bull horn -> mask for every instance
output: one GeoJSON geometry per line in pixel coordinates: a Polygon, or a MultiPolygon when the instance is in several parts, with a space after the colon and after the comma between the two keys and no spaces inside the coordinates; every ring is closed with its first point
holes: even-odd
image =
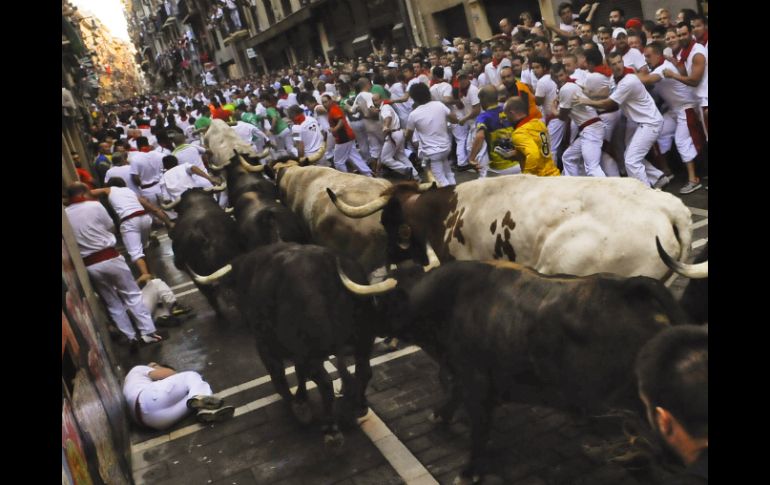
{"type": "Polygon", "coordinates": [[[226,181],[223,181],[221,185],[209,187],[204,188],[204,191],[209,192],[220,192],[226,189],[227,185],[226,181]]]}
{"type": "Polygon", "coordinates": [[[264,170],[264,166],[260,164],[261,165],[252,165],[245,160],[242,155],[238,154],[242,167],[247,171],[253,173],[260,173],[264,170]]]}
{"type": "Polygon", "coordinates": [[[169,210],[174,208],[177,204],[178,205],[181,200],[181,197],[177,199],[167,203],[163,202],[161,203],[161,207],[165,210],[169,210]]]}
{"type": "Polygon", "coordinates": [[[397,286],[398,282],[396,278],[389,278],[379,283],[367,285],[358,284],[349,279],[342,270],[338,261],[337,266],[338,274],[344,286],[350,291],[355,294],[363,296],[374,296],[386,293],[392,291],[397,286]]]}
{"type": "Polygon", "coordinates": [[[221,165],[217,165],[211,162],[209,162],[209,168],[216,171],[220,171],[230,164],[229,160],[227,161],[221,165]]]}
{"type": "Polygon", "coordinates": [[[337,208],[344,214],[349,217],[356,218],[362,218],[368,216],[381,209],[387,204],[390,199],[389,195],[383,195],[361,206],[356,207],[347,204],[338,198],[336,194],[329,188],[326,189],[328,195],[337,208]]]}
{"type": "Polygon", "coordinates": [[[678,274],[685,277],[693,279],[702,279],[708,277],[708,261],[696,264],[687,264],[676,261],[665,251],[660,242],[658,237],[656,235],[656,244],[659,255],[668,268],[674,271],[678,274]]]}
{"type": "Polygon", "coordinates": [[[268,157],[270,153],[270,151],[269,147],[266,146],[263,150],[262,152],[257,153],[257,157],[261,159],[264,158],[268,157]]]}
{"type": "Polygon", "coordinates": [[[325,154],[327,145],[325,139],[317,152],[313,155],[308,157],[306,157],[306,163],[309,164],[314,164],[318,162],[325,154]]]}
{"type": "Polygon", "coordinates": [[[224,209],[225,213],[230,214],[234,211],[234,207],[228,207],[224,209]]]}
{"type": "Polygon", "coordinates": [[[426,251],[429,263],[428,265],[423,267],[425,273],[440,266],[440,262],[435,252],[431,246],[429,242],[426,242],[426,251]]]}
{"type": "Polygon", "coordinates": [[[228,264],[221,268],[210,275],[206,276],[201,276],[197,274],[187,264],[187,269],[191,274],[196,283],[203,285],[207,285],[212,284],[221,278],[226,275],[232,270],[232,264],[228,264]]]}
{"type": "Polygon", "coordinates": [[[418,188],[418,192],[422,193],[437,187],[437,184],[435,180],[431,182],[427,182],[419,184],[418,188]]]}

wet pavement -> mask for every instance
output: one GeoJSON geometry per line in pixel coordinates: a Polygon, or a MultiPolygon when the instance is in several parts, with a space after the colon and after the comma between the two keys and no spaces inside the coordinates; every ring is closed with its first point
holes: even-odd
{"type": "MultiPolygon", "coordinates": [[[[325,450],[318,422],[304,428],[296,423],[287,407],[279,400],[257,354],[252,332],[219,319],[189,278],[174,267],[170,241],[162,230],[159,247],[148,250],[149,267],[172,287],[180,302],[194,309],[181,326],[162,330],[170,337],[162,343],[142,347],[133,355],[125,345],[115,344],[115,351],[125,372],[134,365],[154,361],[171,365],[179,370],[196,370],[210,383],[215,393],[237,408],[234,419],[212,425],[199,425],[191,415],[163,433],[131,427],[133,476],[137,484],[343,484],[452,483],[469,455],[470,435],[467,423],[461,418],[449,426],[436,425],[427,420],[432,407],[442,399],[436,364],[416,347],[401,346],[398,352],[387,353],[379,344],[373,358],[373,376],[367,394],[374,416],[362,426],[343,430],[346,445],[337,453],[325,450]]],[[[484,483],[535,484],[604,484],[623,485],[656,483],[670,471],[657,467],[634,473],[606,460],[606,454],[587,453],[584,445],[596,447],[625,440],[618,424],[576,418],[557,410],[509,402],[496,410],[490,448],[493,458],[493,475],[484,483]]],[[[708,236],[708,191],[701,190],[683,197],[685,204],[695,209],[693,220],[699,224],[692,239],[699,248],[708,236]]],[[[676,278],[670,288],[678,297],[687,280],[676,278]]],[[[318,393],[312,389],[309,393],[316,416],[320,410],[318,393]]],[[[457,175],[459,183],[476,177],[467,171],[457,175]]],[[[665,190],[677,194],[682,183],[674,182],[665,190]]],[[[296,385],[293,373],[289,374],[290,386],[296,385]]]]}

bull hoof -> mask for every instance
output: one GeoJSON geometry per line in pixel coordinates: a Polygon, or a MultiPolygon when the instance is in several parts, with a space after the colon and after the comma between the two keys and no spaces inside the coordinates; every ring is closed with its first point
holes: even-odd
{"type": "Polygon", "coordinates": [[[344,437],[340,431],[336,430],[335,431],[327,432],[324,436],[324,445],[327,450],[333,451],[337,451],[341,450],[344,445],[344,437]]]}
{"type": "Polygon", "coordinates": [[[313,419],[312,411],[309,404],[307,402],[303,402],[293,401],[291,404],[291,409],[293,414],[299,423],[303,425],[307,425],[311,423],[313,419]]]}

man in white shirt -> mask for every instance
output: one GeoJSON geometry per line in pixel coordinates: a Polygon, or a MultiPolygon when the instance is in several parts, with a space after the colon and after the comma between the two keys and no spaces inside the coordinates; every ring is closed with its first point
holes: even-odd
{"type": "Polygon", "coordinates": [[[628,36],[627,31],[623,28],[614,28],[612,36],[615,42],[615,48],[613,52],[617,52],[621,54],[623,58],[624,65],[632,68],[637,72],[649,72],[644,56],[638,49],[631,48],[628,42],[628,36]]]}
{"type": "Polygon", "coordinates": [[[628,175],[639,180],[647,186],[652,187],[664,174],[647,161],[644,158],[661,133],[663,119],[652,98],[636,75],[625,73],[622,55],[616,51],[608,55],[609,64],[617,85],[613,93],[607,98],[600,100],[590,100],[586,98],[581,98],[572,106],[587,105],[602,109],[607,109],[619,106],[627,118],[636,123],[637,127],[630,141],[627,145],[624,157],[626,168],[628,175]]]}
{"type": "Polygon", "coordinates": [[[510,66],[511,64],[510,60],[504,57],[506,47],[501,43],[496,43],[493,48],[492,57],[492,61],[487,64],[484,69],[487,81],[492,85],[497,86],[501,83],[500,72],[503,67],[510,66]]]}
{"type": "Polygon", "coordinates": [[[107,181],[113,178],[121,178],[126,182],[126,186],[133,191],[137,195],[141,195],[141,191],[137,185],[134,182],[130,174],[131,167],[126,159],[126,155],[122,153],[114,153],[112,159],[113,165],[105,174],[104,180],[107,181]]]}
{"type": "MultiPolygon", "coordinates": [[[[183,136],[176,134],[173,138],[175,147],[172,153],[177,159],[180,164],[188,163],[199,168],[199,169],[208,174],[208,170],[205,166],[202,156],[208,151],[204,147],[194,144],[186,144],[183,136]]],[[[213,186],[208,180],[197,175],[192,175],[195,182],[195,186],[204,188],[213,186]]]]}
{"type": "Polygon", "coordinates": [[[559,118],[564,122],[574,121],[579,131],[577,137],[563,153],[562,160],[564,168],[563,174],[569,176],[579,176],[578,164],[582,161],[586,175],[596,177],[605,177],[605,173],[601,168],[601,151],[604,133],[604,125],[593,107],[582,105],[575,105],[575,100],[583,96],[582,89],[576,84],[575,80],[569,77],[563,64],[557,63],[551,66],[551,77],[559,88],[559,118]]]}
{"type": "Polygon", "coordinates": [[[163,155],[158,152],[150,150],[147,138],[142,136],[137,139],[137,147],[138,151],[129,153],[130,174],[134,184],[140,188],[141,195],[148,199],[153,203],[159,203],[157,198],[160,193],[159,184],[163,167],[163,155]]]}
{"type": "Polygon", "coordinates": [[[417,133],[419,142],[418,156],[430,164],[430,169],[440,187],[457,184],[448,157],[451,150],[452,140],[447,125],[447,121],[457,124],[457,119],[444,104],[436,101],[432,101],[429,87],[421,83],[416,83],[409,90],[410,97],[414,100],[415,106],[407,121],[405,136],[407,143],[411,142],[413,133],[417,133]]]}
{"type": "Polygon", "coordinates": [[[372,101],[371,84],[368,78],[363,77],[357,81],[357,85],[359,92],[354,100],[352,111],[361,113],[362,117],[363,125],[366,136],[369,149],[369,158],[370,164],[375,164],[380,159],[380,155],[384,139],[382,129],[382,125],[379,119],[379,114],[372,101]]]}
{"type": "Polygon", "coordinates": [[[399,118],[389,101],[382,101],[379,94],[373,94],[373,103],[379,110],[380,120],[383,126],[384,140],[381,156],[381,163],[393,171],[405,177],[420,181],[419,176],[417,172],[406,155],[404,147],[405,143],[404,133],[401,127],[399,118]]]}
{"type": "Polygon", "coordinates": [[[479,96],[479,89],[470,83],[470,73],[460,69],[458,73],[459,90],[458,88],[458,99],[453,101],[450,105],[453,115],[458,119],[458,123],[451,125],[452,134],[455,140],[456,146],[457,167],[459,171],[464,171],[473,167],[468,163],[469,157],[469,139],[470,129],[477,116],[481,113],[481,106],[479,96]]]}
{"type": "Polygon", "coordinates": [[[188,163],[180,164],[175,156],[169,155],[163,158],[163,164],[166,171],[164,173],[160,183],[161,191],[163,200],[167,201],[175,201],[180,198],[183,193],[188,190],[196,187],[196,183],[192,176],[194,174],[204,178],[209,181],[212,185],[218,185],[220,181],[201,170],[197,167],[188,163]]]}
{"type": "Polygon", "coordinates": [[[149,312],[144,306],[141,297],[141,293],[123,257],[115,249],[116,241],[113,221],[102,204],[91,199],[88,187],[81,182],[75,182],[66,187],[70,203],[65,209],[87,271],[95,289],[103,300],[113,321],[130,342],[139,342],[150,343],[159,342],[164,339],[156,334],[156,329],[149,312]],[[127,313],[129,309],[136,319],[140,335],[138,339],[127,313]]]}
{"type": "Polygon", "coordinates": [[[407,64],[403,68],[401,75],[399,77],[398,81],[391,85],[389,89],[391,94],[391,105],[398,115],[401,126],[405,126],[408,116],[412,109],[412,101],[409,99],[406,86],[407,82],[412,79],[414,73],[412,67],[407,64]]]}
{"type": "Polygon", "coordinates": [[[705,47],[693,40],[691,25],[684,23],[677,25],[677,35],[681,49],[678,55],[679,62],[684,64],[684,70],[680,66],[677,71],[671,70],[664,71],[664,75],[668,78],[672,78],[687,85],[695,88],[695,93],[699,100],[707,136],[708,136],[708,53],[705,47]]]}
{"type": "Polygon", "coordinates": [[[666,70],[676,71],[677,67],[663,57],[663,44],[653,43],[645,47],[645,56],[652,70],[649,75],[639,75],[642,82],[648,86],[654,86],[654,92],[663,99],[669,110],[663,115],[664,121],[658,144],[663,155],[668,152],[675,140],[678,152],[687,169],[688,177],[688,183],[679,192],[685,194],[691,193],[701,187],[700,181],[695,172],[694,160],[705,142],[705,135],[696,113],[698,101],[694,88],[664,75],[666,70]]]}
{"type": "Polygon", "coordinates": [[[288,117],[293,120],[292,133],[295,146],[298,153],[300,164],[315,163],[323,156],[326,149],[324,142],[324,135],[317,121],[314,117],[305,115],[299,106],[294,106],[288,109],[288,117]]]}
{"type": "Polygon", "coordinates": [[[559,118],[558,97],[558,89],[556,83],[551,79],[550,70],[550,62],[544,58],[536,57],[530,60],[532,68],[538,79],[535,91],[535,101],[542,113],[542,118],[548,129],[551,149],[555,156],[558,154],[564,138],[567,122],[563,121],[559,118]]]}

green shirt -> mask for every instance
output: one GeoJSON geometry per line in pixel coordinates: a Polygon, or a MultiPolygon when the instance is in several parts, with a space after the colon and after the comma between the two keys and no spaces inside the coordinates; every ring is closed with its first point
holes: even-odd
{"type": "Polygon", "coordinates": [[[195,125],[195,129],[199,129],[209,127],[211,124],[211,120],[209,117],[201,116],[196,120],[195,125]]]}
{"type": "Polygon", "coordinates": [[[261,117],[257,116],[255,113],[245,112],[241,115],[241,120],[245,122],[249,123],[255,126],[260,127],[260,125],[261,117]]]}
{"type": "Polygon", "coordinates": [[[381,85],[373,84],[371,88],[371,93],[374,94],[379,94],[381,99],[390,99],[390,92],[382,86],[381,85]]]}
{"type": "Polygon", "coordinates": [[[278,134],[282,133],[286,129],[288,129],[288,125],[286,121],[281,117],[276,108],[270,106],[267,110],[267,115],[270,120],[272,127],[273,133],[278,134]],[[274,118],[277,121],[273,121],[274,118]]]}

